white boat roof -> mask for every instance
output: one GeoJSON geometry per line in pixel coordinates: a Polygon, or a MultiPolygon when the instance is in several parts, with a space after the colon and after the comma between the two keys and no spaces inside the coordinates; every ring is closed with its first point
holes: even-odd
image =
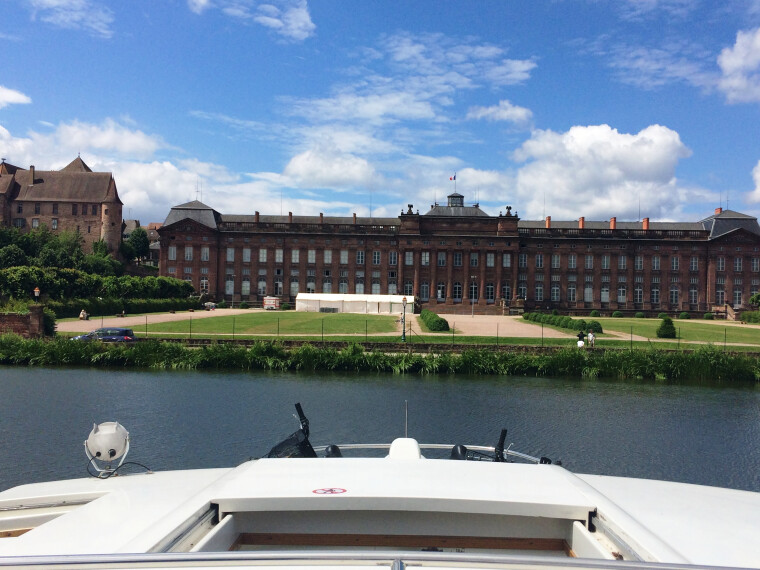
{"type": "Polygon", "coordinates": [[[469,461],[433,460],[415,456],[413,452],[377,458],[258,459],[231,469],[191,470],[26,484],[0,493],[0,538],[0,566],[17,556],[88,555],[171,552],[184,541],[211,550],[225,526],[236,526],[235,533],[259,533],[270,522],[274,532],[337,532],[370,533],[372,517],[377,517],[384,534],[423,534],[426,525],[448,535],[492,534],[495,528],[525,541],[537,532],[572,540],[578,532],[587,537],[572,548],[583,556],[583,545],[601,558],[612,559],[617,552],[596,543],[594,526],[623,541],[632,551],[619,553],[628,559],[655,562],[760,568],[760,552],[755,545],[760,532],[760,494],[676,483],[590,475],[575,475],[560,466],[469,461]],[[209,536],[200,540],[187,538],[191,521],[198,521],[211,508],[215,518],[204,523],[209,536]],[[12,528],[32,529],[16,535],[12,528]]]}

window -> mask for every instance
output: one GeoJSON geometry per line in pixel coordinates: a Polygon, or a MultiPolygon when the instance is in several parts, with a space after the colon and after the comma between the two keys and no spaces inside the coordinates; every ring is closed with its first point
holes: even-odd
{"type": "Polygon", "coordinates": [[[678,286],[672,284],[669,291],[669,301],[670,305],[677,306],[679,302],[679,294],[680,292],[678,286]]]}
{"type": "Polygon", "coordinates": [[[201,277],[200,282],[200,292],[203,293],[208,293],[209,289],[209,279],[206,277],[201,277]]]}
{"type": "Polygon", "coordinates": [[[404,290],[403,294],[409,296],[413,295],[413,282],[410,280],[405,280],[404,285],[404,290]]]}
{"type": "Polygon", "coordinates": [[[722,256],[720,256],[716,258],[717,271],[725,271],[725,258],[722,256]]]}
{"type": "Polygon", "coordinates": [[[527,299],[527,283],[521,281],[521,282],[518,283],[518,288],[517,292],[518,298],[523,299],[527,299]]]}
{"type": "Polygon", "coordinates": [[[33,218],[32,221],[32,228],[38,228],[39,226],[39,218],[33,218]]]}
{"type": "Polygon", "coordinates": [[[571,303],[575,303],[576,301],[576,297],[577,293],[576,288],[576,284],[574,283],[570,283],[567,287],[567,301],[571,303]]]}
{"type": "Polygon", "coordinates": [[[257,284],[257,294],[262,296],[266,294],[266,277],[264,276],[259,276],[257,284]]]}
{"type": "Polygon", "coordinates": [[[234,262],[235,258],[235,248],[233,247],[228,247],[226,250],[226,261],[229,262],[234,262]]]}
{"type": "Polygon", "coordinates": [[[453,265],[456,267],[461,267],[463,263],[462,254],[461,252],[455,252],[453,255],[453,265]]]}
{"type": "Polygon", "coordinates": [[[742,271],[743,263],[743,258],[741,257],[735,257],[734,260],[734,271],[736,272],[740,272],[742,271]]]}
{"type": "Polygon", "coordinates": [[[650,290],[650,302],[655,305],[659,305],[660,301],[660,294],[659,287],[657,286],[653,286],[650,290]]]}
{"type": "Polygon", "coordinates": [[[430,252],[428,251],[422,251],[421,254],[420,262],[422,266],[429,266],[430,256],[430,252]]]}
{"type": "Polygon", "coordinates": [[[91,204],[91,215],[93,215],[93,216],[97,214],[97,205],[93,204],[92,206],[91,204]]]}
{"type": "Polygon", "coordinates": [[[52,208],[52,213],[55,215],[59,214],[58,213],[58,203],[53,203],[52,208]]]}
{"type": "Polygon", "coordinates": [[[425,301],[429,300],[429,295],[430,287],[428,282],[427,281],[423,281],[420,285],[420,296],[423,301],[425,301]]]}
{"type": "Polygon", "coordinates": [[[502,298],[508,301],[512,300],[511,299],[511,286],[508,284],[503,284],[502,287],[502,298]]]}
{"type": "Polygon", "coordinates": [[[636,255],[634,259],[634,269],[637,270],[643,270],[643,256],[641,255],[636,255]]]}
{"type": "Polygon", "coordinates": [[[584,302],[588,303],[593,302],[593,285],[590,283],[586,283],[584,287],[584,302]]]}
{"type": "Polygon", "coordinates": [[[298,249],[294,249],[292,250],[291,251],[291,264],[298,264],[300,260],[300,250],[298,249]]]}
{"type": "Polygon", "coordinates": [[[652,255],[652,270],[660,270],[660,258],[658,255],[654,255],[653,257],[652,255]]]}
{"type": "Polygon", "coordinates": [[[605,254],[603,255],[602,256],[602,270],[606,270],[610,269],[610,256],[609,254],[605,254]]]}
{"type": "Polygon", "coordinates": [[[442,267],[446,266],[446,252],[438,252],[437,255],[437,265],[438,267],[442,267]]]}
{"type": "Polygon", "coordinates": [[[381,263],[381,252],[375,249],[372,253],[372,264],[375,265],[380,265],[381,263]]]}
{"type": "Polygon", "coordinates": [[[572,269],[573,270],[577,268],[577,257],[575,253],[572,253],[568,255],[568,269],[572,269]]]}
{"type": "Polygon", "coordinates": [[[398,252],[394,251],[390,251],[389,253],[388,251],[388,265],[391,266],[396,266],[398,262],[398,252]]]}
{"type": "Polygon", "coordinates": [[[205,261],[205,262],[209,261],[209,247],[207,246],[202,246],[201,249],[201,261],[205,261]]]}
{"type": "Polygon", "coordinates": [[[634,303],[637,304],[642,304],[643,302],[643,286],[641,285],[636,285],[634,289],[634,303]]]}
{"type": "Polygon", "coordinates": [[[459,282],[455,282],[453,285],[453,297],[455,302],[461,302],[462,300],[462,284],[459,282]]]}
{"type": "Polygon", "coordinates": [[[593,269],[593,255],[589,254],[585,255],[585,266],[584,264],[585,269],[593,269]]]}
{"type": "Polygon", "coordinates": [[[168,251],[168,260],[171,261],[175,261],[177,257],[177,250],[176,246],[169,246],[168,251]]]}
{"type": "Polygon", "coordinates": [[[473,281],[474,282],[470,282],[469,287],[469,297],[470,301],[474,303],[478,298],[478,292],[479,288],[477,283],[473,281]]]}
{"type": "Polygon", "coordinates": [[[621,270],[625,270],[627,267],[627,256],[624,254],[620,254],[618,257],[618,269],[621,270]]]}
{"type": "Polygon", "coordinates": [[[620,304],[626,303],[627,291],[627,289],[625,285],[619,285],[617,291],[617,302],[620,304]]]}
{"type": "Polygon", "coordinates": [[[41,212],[41,204],[38,202],[34,204],[34,213],[35,215],[39,215],[41,212]]]}
{"type": "Polygon", "coordinates": [[[187,261],[192,261],[193,257],[193,246],[185,246],[184,251],[184,260],[187,261]]]}
{"type": "Polygon", "coordinates": [[[554,269],[559,269],[560,267],[560,255],[558,254],[552,254],[551,259],[551,268],[554,269]]]}
{"type": "Polygon", "coordinates": [[[279,248],[275,248],[275,263],[283,263],[283,258],[284,254],[283,249],[279,248]]]}
{"type": "Polygon", "coordinates": [[[678,271],[680,266],[680,258],[677,256],[671,256],[671,271],[678,271]]]}
{"type": "Polygon", "coordinates": [[[559,284],[555,283],[554,282],[551,286],[550,294],[551,298],[550,296],[552,302],[558,302],[560,299],[560,289],[559,284]]]}
{"type": "Polygon", "coordinates": [[[473,267],[477,267],[479,263],[479,254],[475,252],[471,253],[470,254],[470,266],[473,267]]]}
{"type": "Polygon", "coordinates": [[[413,265],[414,261],[414,253],[411,251],[406,251],[405,254],[405,266],[409,266],[413,265]]]}
{"type": "Polygon", "coordinates": [[[526,268],[527,266],[527,254],[521,252],[518,256],[518,267],[521,268],[526,268]]]}
{"type": "Polygon", "coordinates": [[[512,263],[512,258],[511,253],[503,253],[502,258],[502,266],[506,268],[510,268],[512,263]]]}
{"type": "Polygon", "coordinates": [[[316,262],[316,250],[310,248],[307,252],[307,262],[310,264],[315,264],[316,262]]]}
{"type": "Polygon", "coordinates": [[[600,299],[602,303],[609,303],[610,297],[610,288],[609,284],[605,283],[603,283],[601,289],[601,297],[600,299]]]}
{"type": "Polygon", "coordinates": [[[436,286],[436,297],[438,301],[443,301],[445,300],[445,296],[446,286],[444,282],[439,282],[436,286]]]}
{"type": "Polygon", "coordinates": [[[362,250],[357,250],[356,253],[356,264],[359,265],[364,265],[365,259],[365,252],[362,250]]]}
{"type": "Polygon", "coordinates": [[[544,267],[543,253],[538,253],[535,257],[535,266],[538,270],[544,267]]]}
{"type": "MultiPolygon", "coordinates": [[[[72,215],[77,215],[78,213],[78,204],[73,204],[71,205],[72,215]]],[[[19,205],[19,209],[21,206],[22,205],[19,205]]]]}
{"type": "Polygon", "coordinates": [[[486,266],[489,267],[494,267],[495,265],[495,254],[493,253],[486,253],[486,266]]]}
{"type": "Polygon", "coordinates": [[[734,288],[733,293],[733,301],[734,307],[740,307],[742,304],[742,292],[741,288],[734,288]]]}

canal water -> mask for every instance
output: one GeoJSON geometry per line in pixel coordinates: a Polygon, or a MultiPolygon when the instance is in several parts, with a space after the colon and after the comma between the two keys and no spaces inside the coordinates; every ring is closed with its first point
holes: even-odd
{"type": "Polygon", "coordinates": [[[131,434],[130,458],[157,470],[232,466],[266,453],[274,444],[297,429],[293,403],[301,402],[310,421],[313,444],[344,443],[385,443],[404,434],[404,401],[408,401],[408,432],[421,442],[496,445],[501,427],[508,428],[507,443],[513,443],[513,449],[536,456],[545,455],[576,472],[663,479],[760,491],[760,388],[694,386],[515,377],[432,376],[428,377],[356,374],[171,372],[0,367],[0,490],[28,482],[87,476],[83,444],[94,422],[120,421],[131,434]]]}

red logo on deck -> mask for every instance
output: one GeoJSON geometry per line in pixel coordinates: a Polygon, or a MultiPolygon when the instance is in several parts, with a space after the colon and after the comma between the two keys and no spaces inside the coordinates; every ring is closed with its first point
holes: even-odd
{"type": "Polygon", "coordinates": [[[316,489],[311,492],[315,493],[313,494],[328,495],[347,493],[346,489],[340,488],[322,488],[320,489],[316,489]]]}

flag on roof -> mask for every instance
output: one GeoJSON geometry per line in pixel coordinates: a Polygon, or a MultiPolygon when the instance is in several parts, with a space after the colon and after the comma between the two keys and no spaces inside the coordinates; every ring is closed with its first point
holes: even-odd
{"type": "Polygon", "coordinates": [[[451,177],[450,178],[451,181],[455,181],[456,179],[456,174],[455,174],[451,177]]]}

